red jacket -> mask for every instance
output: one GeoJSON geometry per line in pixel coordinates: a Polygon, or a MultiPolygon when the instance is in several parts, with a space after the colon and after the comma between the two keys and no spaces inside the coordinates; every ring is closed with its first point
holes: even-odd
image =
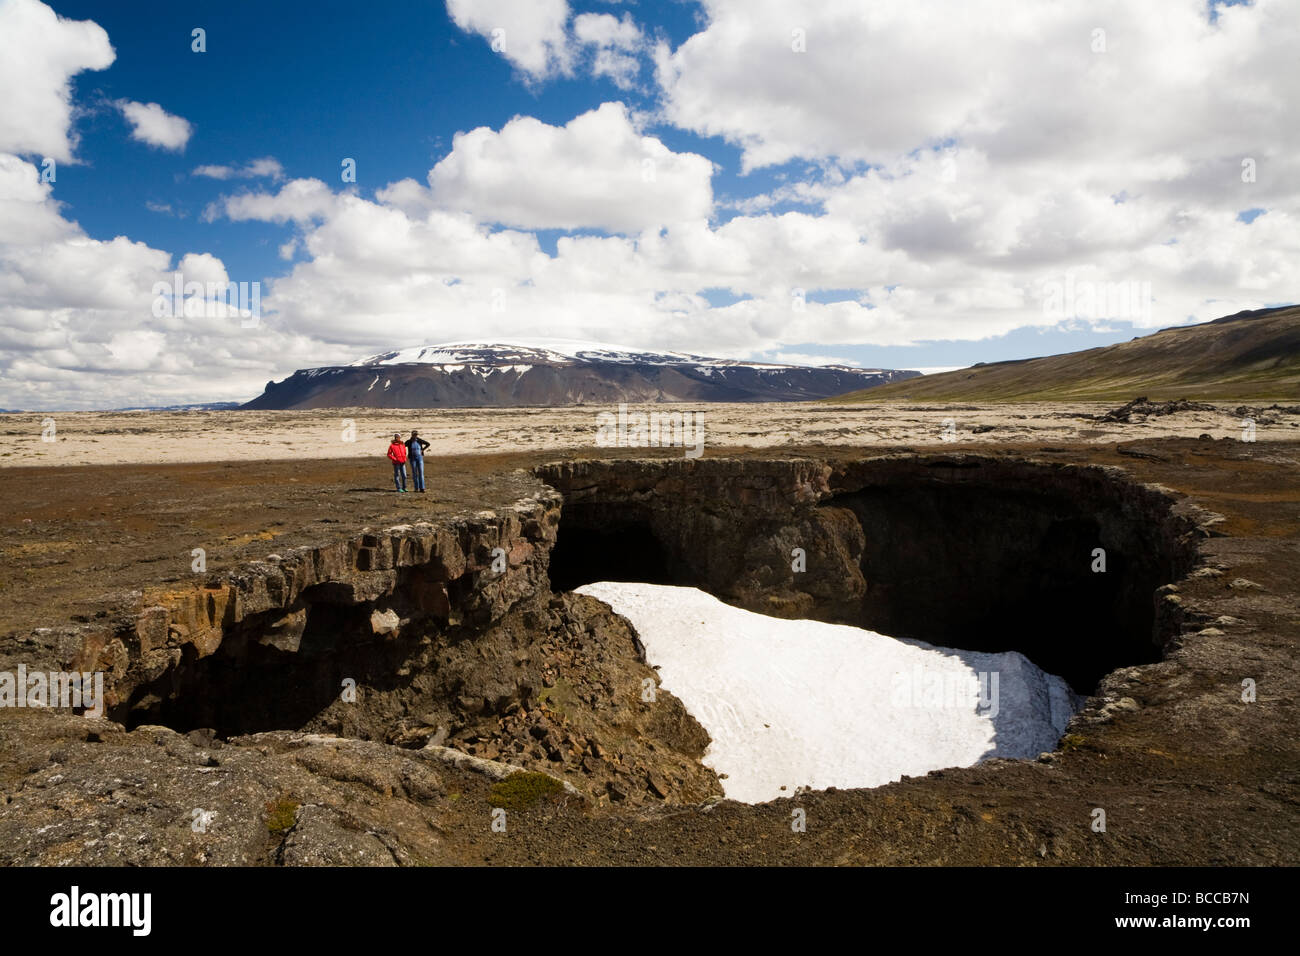
{"type": "Polygon", "coordinates": [[[390,460],[396,463],[403,464],[407,461],[407,449],[404,443],[397,441],[392,441],[389,446],[387,456],[390,460]]]}

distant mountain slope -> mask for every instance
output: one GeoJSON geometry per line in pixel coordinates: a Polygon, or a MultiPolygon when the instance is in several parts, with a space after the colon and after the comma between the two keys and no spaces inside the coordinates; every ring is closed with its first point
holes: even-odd
{"type": "Polygon", "coordinates": [[[1189,399],[1293,400],[1300,396],[1300,305],[1238,313],[1199,325],[1167,329],[1120,344],[1048,357],[979,365],[842,396],[835,401],[944,401],[1125,400],[1141,394],[1156,400],[1189,399]]]}
{"type": "Polygon", "coordinates": [[[242,407],[252,409],[347,407],[409,408],[542,406],[677,401],[726,402],[789,401],[819,399],[918,375],[912,371],[849,368],[845,366],[809,367],[725,360],[674,352],[649,352],[596,343],[540,339],[522,343],[462,342],[411,348],[381,353],[349,365],[300,370],[281,382],[269,382],[263,394],[242,407]]]}

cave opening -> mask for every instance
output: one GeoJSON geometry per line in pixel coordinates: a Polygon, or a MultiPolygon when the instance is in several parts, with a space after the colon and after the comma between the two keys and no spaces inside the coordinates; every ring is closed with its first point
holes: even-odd
{"type": "Polygon", "coordinates": [[[690,492],[659,503],[639,489],[634,503],[614,479],[604,488],[598,476],[583,474],[581,489],[569,487],[561,474],[541,471],[566,497],[550,568],[552,587],[558,592],[603,580],[694,586],[747,611],[853,625],[898,638],[976,652],[1019,651],[1045,672],[1063,677],[1080,695],[1092,694],[1100,678],[1119,667],[1156,662],[1163,651],[1155,611],[1156,589],[1184,575],[1194,565],[1194,548],[1169,530],[1168,500],[1098,469],[1062,469],[1027,461],[951,462],[922,457],[858,463],[832,481],[833,488],[813,504],[781,515],[769,507],[746,507],[724,477],[697,480],[690,492]],[[807,571],[791,572],[790,545],[806,550],[807,571]]]}
{"type": "Polygon", "coordinates": [[[352,604],[337,599],[328,585],[306,590],[294,610],[252,615],[228,629],[215,653],[199,659],[190,644],[184,647],[181,661],[151,682],[137,685],[116,716],[129,728],[157,723],[182,732],[209,727],[221,738],[272,730],[298,730],[306,727],[345,697],[348,679],[361,706],[345,708],[342,713],[358,715],[349,728],[349,735],[365,737],[371,702],[412,682],[412,660],[417,657],[429,631],[418,611],[400,599],[352,604]],[[381,603],[413,618],[399,635],[376,634],[371,617],[381,603]]]}
{"type": "Polygon", "coordinates": [[[923,483],[891,483],[836,497],[830,505],[850,509],[863,528],[862,574],[867,585],[853,624],[897,638],[974,651],[1019,651],[1045,672],[1063,677],[1079,694],[1091,694],[1100,678],[1117,667],[1155,662],[1161,654],[1154,638],[1154,591],[1163,583],[1159,560],[1149,560],[1152,543],[1103,504],[1045,492],[934,481],[923,483]]]}
{"type": "Polygon", "coordinates": [[[677,583],[670,571],[667,551],[642,516],[625,514],[625,509],[577,504],[565,508],[549,564],[550,588],[558,593],[575,589],[589,583],[601,580],[658,584],[677,583]]]}

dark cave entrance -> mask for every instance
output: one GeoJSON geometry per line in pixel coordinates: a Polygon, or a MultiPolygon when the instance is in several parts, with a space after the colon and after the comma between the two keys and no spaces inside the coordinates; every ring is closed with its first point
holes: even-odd
{"type": "Polygon", "coordinates": [[[1046,672],[1060,676],[1081,693],[1090,694],[1102,676],[1118,667],[1155,662],[1161,656],[1154,640],[1154,590],[1166,581],[1151,543],[1099,503],[1039,491],[936,482],[889,484],[837,497],[831,504],[851,509],[862,525],[865,544],[860,563],[868,585],[854,624],[891,636],[960,649],[989,652],[1019,651],[1046,672]],[[1104,553],[1105,571],[1093,570],[1097,548],[1104,553]]]}
{"type": "Polygon", "coordinates": [[[382,729],[405,712],[406,704],[433,707],[427,702],[455,700],[461,692],[461,664],[479,627],[476,619],[449,626],[447,605],[464,603],[474,585],[469,579],[449,582],[441,602],[431,578],[419,567],[402,569],[393,593],[371,601],[354,602],[346,588],[327,583],[305,589],[291,608],[252,615],[226,629],[219,647],[209,656],[198,658],[191,644],[184,647],[181,660],[152,681],[137,685],[111,716],[130,728],[155,723],[183,732],[212,727],[219,737],[310,727],[345,736],[378,740],[382,729]],[[377,633],[371,617],[376,611],[396,614],[402,623],[396,634],[377,633]],[[346,681],[351,681],[354,702],[342,707],[346,681]]]}
{"type": "Polygon", "coordinates": [[[697,483],[695,493],[662,503],[643,496],[628,502],[610,480],[608,493],[590,473],[576,493],[554,474],[541,473],[566,496],[549,574],[555,591],[603,580],[694,586],[746,610],[856,625],[891,636],[958,649],[990,652],[1019,651],[1044,671],[1062,677],[1081,694],[1092,694],[1100,678],[1116,668],[1155,662],[1162,656],[1155,611],[1156,589],[1183,576],[1194,564],[1194,547],[1169,530],[1168,502],[1097,469],[1056,469],[1046,464],[1011,460],[953,463],[919,457],[857,464],[833,494],[813,507],[836,515],[841,534],[851,537],[863,588],[849,600],[825,585],[828,577],[855,575],[840,546],[810,538],[805,576],[790,575],[787,557],[776,549],[781,524],[803,527],[806,517],[726,506],[733,491],[722,474],[697,483]],[[791,592],[803,601],[797,613],[776,609],[791,592]],[[1093,570],[1098,548],[1104,552],[1105,571],[1093,570]]]}
{"type": "Polygon", "coordinates": [[[198,659],[189,645],[181,662],[154,682],[137,687],[128,701],[124,722],[129,729],[142,724],[161,724],[183,732],[198,728],[213,728],[221,738],[270,730],[299,730],[341,696],[341,675],[366,688],[391,688],[401,681],[396,675],[410,650],[405,641],[386,640],[372,633],[368,618],[374,606],[303,601],[301,634],[287,647],[266,641],[282,615],[268,614],[254,615],[228,630],[218,650],[210,656],[198,659]]]}
{"type": "Polygon", "coordinates": [[[550,557],[550,581],[552,590],[558,593],[598,581],[638,582],[656,584],[676,583],[670,571],[667,552],[645,520],[618,514],[618,509],[579,504],[564,507],[556,542],[550,557]]]}

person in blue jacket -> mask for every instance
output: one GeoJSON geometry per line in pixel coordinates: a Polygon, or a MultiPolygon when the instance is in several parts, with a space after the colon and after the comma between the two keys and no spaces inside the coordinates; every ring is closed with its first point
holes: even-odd
{"type": "Polygon", "coordinates": [[[430,447],[430,443],[418,437],[418,432],[412,430],[410,439],[406,443],[408,453],[407,458],[416,492],[425,492],[425,488],[423,464],[423,456],[424,450],[430,447]]]}

